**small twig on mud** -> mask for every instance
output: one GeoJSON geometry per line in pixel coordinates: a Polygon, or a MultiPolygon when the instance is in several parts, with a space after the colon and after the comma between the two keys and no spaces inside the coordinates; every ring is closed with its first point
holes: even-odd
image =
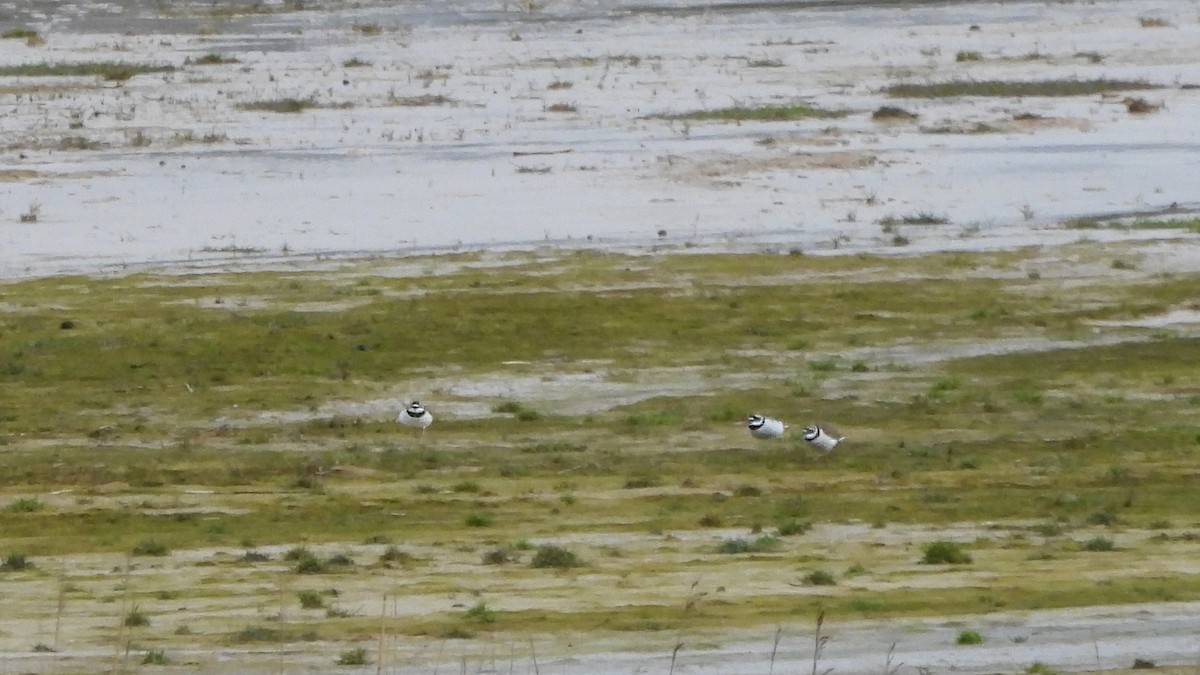
{"type": "Polygon", "coordinates": [[[678,641],[675,645],[672,652],[669,673],[669,675],[673,674],[674,668],[676,663],[677,657],[678,652],[684,645],[682,641],[678,641]]]}
{"type": "MultiPolygon", "coordinates": [[[[816,625],[816,630],[814,636],[814,651],[813,658],[812,675],[818,675],[818,668],[821,655],[830,637],[821,635],[825,614],[823,609],[818,614],[816,625]]],[[[822,672],[822,675],[831,671],[832,667],[822,672]]]]}
{"type": "Polygon", "coordinates": [[[776,658],[777,650],[781,640],[782,630],[782,626],[777,626],[775,633],[770,659],[770,664],[769,675],[773,675],[774,665],[776,658]]]}

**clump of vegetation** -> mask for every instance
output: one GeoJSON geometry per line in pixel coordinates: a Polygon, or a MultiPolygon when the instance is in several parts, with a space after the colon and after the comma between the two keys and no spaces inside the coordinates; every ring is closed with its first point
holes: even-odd
{"type": "Polygon", "coordinates": [[[185,64],[192,65],[214,65],[235,64],[240,62],[235,56],[228,56],[217,53],[208,53],[194,59],[189,57],[185,60],[185,64]]]}
{"type": "Polygon", "coordinates": [[[135,605],[126,616],[123,622],[126,627],[142,627],[150,625],[150,618],[148,614],[135,605]]]}
{"type": "Polygon", "coordinates": [[[982,57],[981,53],[977,51],[965,50],[961,50],[956,53],[955,62],[960,62],[981,61],[982,57]]]}
{"type": "Polygon", "coordinates": [[[405,564],[413,561],[414,557],[410,554],[393,545],[389,545],[380,555],[379,559],[381,563],[392,564],[405,564]]]}
{"type": "Polygon", "coordinates": [[[0,569],[7,571],[21,571],[33,568],[33,564],[24,553],[10,553],[0,564],[0,569]]]}
{"type": "Polygon", "coordinates": [[[827,119],[843,117],[847,114],[842,111],[825,110],[802,104],[770,105],[756,107],[736,106],[732,107],[702,110],[679,114],[661,116],[665,119],[703,121],[707,120],[740,122],[745,121],[789,121],[807,119],[827,119]]]}
{"type": "Polygon", "coordinates": [[[148,538],[140,541],[133,547],[132,554],[138,556],[150,556],[161,557],[170,555],[170,548],[164,543],[152,538],[148,538]]]}
{"type": "Polygon", "coordinates": [[[369,664],[367,649],[358,647],[342,652],[337,659],[337,665],[348,666],[359,666],[369,664]]]}
{"type": "Polygon", "coordinates": [[[1116,92],[1160,88],[1156,85],[1142,81],[1114,80],[1105,79],[1085,80],[1068,79],[1044,81],[1011,81],[981,80],[955,81],[932,84],[896,84],[886,87],[884,91],[887,95],[902,98],[939,98],[968,96],[987,97],[1013,97],[1048,96],[1057,97],[1093,95],[1116,92]]]}
{"type": "Polygon", "coordinates": [[[769,535],[763,535],[751,541],[742,538],[726,539],[718,545],[716,552],[726,554],[759,553],[773,552],[782,547],[782,542],[777,537],[769,535]]]}
{"type": "Polygon", "coordinates": [[[40,511],[44,508],[44,504],[36,498],[32,497],[24,497],[16,500],[9,504],[6,508],[7,511],[15,513],[31,513],[40,511]]]}
{"type": "Polygon", "coordinates": [[[62,63],[42,63],[19,64],[17,65],[0,65],[0,77],[49,77],[96,76],[109,81],[125,81],[139,74],[173,72],[175,67],[168,65],[133,64],[117,62],[62,63]]]}
{"type": "Polygon", "coordinates": [[[39,35],[36,30],[26,27],[13,27],[0,33],[0,39],[10,39],[33,40],[39,39],[39,35]]]}
{"type": "Polygon", "coordinates": [[[479,602],[464,612],[464,616],[468,619],[475,622],[483,624],[494,623],[497,619],[497,612],[488,607],[484,602],[479,602]]]}
{"type": "Polygon", "coordinates": [[[788,536],[801,535],[806,533],[810,530],[812,526],[810,522],[802,520],[790,519],[780,524],[777,528],[776,532],[777,536],[788,536]]]}
{"type": "Polygon", "coordinates": [[[972,630],[963,630],[958,635],[955,642],[958,645],[976,645],[981,644],[985,641],[983,637],[979,632],[972,630]]]}
{"type": "Polygon", "coordinates": [[[969,564],[973,562],[972,557],[962,549],[960,545],[954,542],[939,539],[924,546],[921,564],[950,564],[954,565],[969,564]]]}
{"type": "Polygon", "coordinates": [[[489,514],[471,513],[466,516],[463,523],[468,527],[491,527],[494,523],[494,519],[489,514]]]}
{"type": "Polygon", "coordinates": [[[822,570],[818,569],[811,572],[804,577],[804,582],[809,585],[820,586],[829,586],[836,585],[836,578],[832,573],[826,570],[822,570]]]}
{"type": "Polygon", "coordinates": [[[872,114],[872,119],[876,121],[913,121],[918,119],[918,115],[901,107],[886,105],[878,108],[872,114]]]}
{"type": "Polygon", "coordinates": [[[548,544],[538,547],[531,561],[531,567],[542,569],[546,568],[567,569],[580,566],[582,563],[576,554],[565,548],[556,545],[548,544]]]}
{"type": "Polygon", "coordinates": [[[319,609],[325,607],[325,599],[318,591],[306,590],[298,593],[299,602],[303,609],[319,609]]]}
{"type": "Polygon", "coordinates": [[[255,101],[238,104],[238,108],[249,111],[258,111],[288,114],[300,113],[305,110],[316,107],[316,102],[311,98],[301,99],[286,97],[285,98],[255,101]]]}
{"type": "Polygon", "coordinates": [[[1088,540],[1083,545],[1083,550],[1091,552],[1107,552],[1114,551],[1116,547],[1113,541],[1107,537],[1099,536],[1088,540]]]}
{"type": "Polygon", "coordinates": [[[164,650],[160,649],[150,649],[145,652],[141,661],[142,665],[169,665],[169,661],[164,650]]]}

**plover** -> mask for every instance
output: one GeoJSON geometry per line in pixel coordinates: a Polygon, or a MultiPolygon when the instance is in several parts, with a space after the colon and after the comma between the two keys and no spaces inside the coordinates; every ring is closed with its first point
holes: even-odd
{"type": "Polygon", "coordinates": [[[787,427],[782,421],[757,414],[752,414],[747,419],[747,427],[752,436],[761,439],[769,439],[781,437],[787,427]]]}
{"type": "Polygon", "coordinates": [[[813,424],[805,427],[803,434],[804,439],[811,445],[824,452],[828,452],[834,449],[838,444],[844,440],[844,436],[839,432],[831,427],[818,425],[813,424]]]}
{"type": "Polygon", "coordinates": [[[399,414],[397,421],[406,426],[420,430],[423,439],[424,430],[432,423],[433,419],[432,415],[417,401],[413,401],[406,409],[399,414]]]}

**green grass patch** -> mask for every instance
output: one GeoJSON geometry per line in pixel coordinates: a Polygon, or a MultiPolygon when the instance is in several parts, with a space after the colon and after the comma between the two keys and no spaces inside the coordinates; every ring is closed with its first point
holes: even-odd
{"type": "Polygon", "coordinates": [[[0,65],[0,77],[49,77],[94,76],[111,81],[124,81],[140,74],[172,72],[175,67],[168,65],[136,64],[121,62],[59,63],[42,63],[11,65],[0,65]]]}
{"type": "Polygon", "coordinates": [[[1157,85],[1142,81],[1099,79],[1087,80],[1066,79],[1068,80],[1030,81],[973,80],[926,84],[907,83],[890,85],[884,88],[884,94],[899,98],[939,98],[968,96],[987,97],[1025,97],[1034,96],[1057,97],[1085,96],[1116,92],[1144,90],[1162,88],[1157,85]]]}
{"type": "Polygon", "coordinates": [[[768,105],[755,107],[743,106],[710,109],[660,116],[664,119],[694,121],[722,121],[733,122],[748,121],[771,122],[811,119],[831,119],[846,116],[845,111],[826,110],[803,104],[792,104],[790,105],[768,105]]]}

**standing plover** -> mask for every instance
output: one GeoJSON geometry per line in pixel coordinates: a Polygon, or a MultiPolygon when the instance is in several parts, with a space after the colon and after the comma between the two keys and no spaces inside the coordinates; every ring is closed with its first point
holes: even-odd
{"type": "Polygon", "coordinates": [[[804,439],[811,445],[824,452],[828,452],[835,448],[845,438],[841,433],[829,426],[811,425],[805,427],[803,434],[804,439]]]}
{"type": "Polygon", "coordinates": [[[781,437],[787,427],[782,421],[757,414],[752,414],[747,419],[747,427],[752,436],[761,439],[769,439],[781,437]]]}
{"type": "Polygon", "coordinates": [[[424,430],[433,422],[433,416],[417,401],[413,401],[406,409],[399,414],[397,421],[406,426],[420,430],[422,439],[423,439],[424,430]]]}

